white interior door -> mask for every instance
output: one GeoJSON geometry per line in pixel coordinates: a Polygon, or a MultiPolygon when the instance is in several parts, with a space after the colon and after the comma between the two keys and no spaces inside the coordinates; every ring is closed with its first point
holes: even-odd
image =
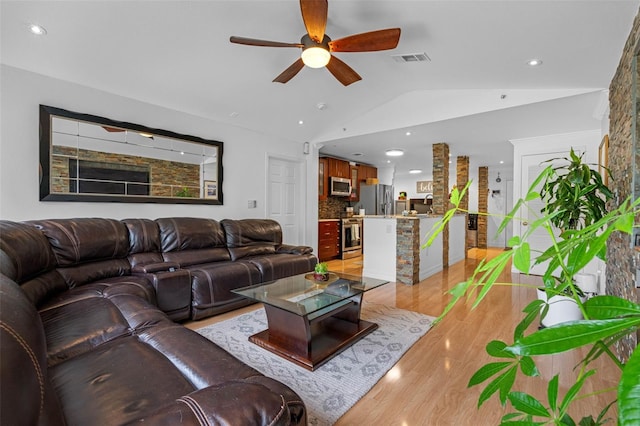
{"type": "MultiPolygon", "coordinates": [[[[553,158],[558,158],[569,157],[569,150],[560,152],[530,155],[526,155],[522,157],[521,180],[521,198],[525,197],[529,188],[533,182],[546,167],[552,163],[542,163],[553,158]]],[[[519,227],[516,225],[519,235],[523,235],[526,231],[529,224],[542,216],[541,210],[544,204],[541,200],[537,199],[528,203],[529,208],[521,209],[520,216],[525,219],[519,223],[519,227]]],[[[531,247],[532,257],[536,256],[541,252],[547,249],[552,243],[551,237],[545,229],[539,228],[531,234],[528,239],[531,247]]],[[[547,267],[548,262],[537,265],[532,265],[530,273],[536,275],[543,275],[547,267]]],[[[555,234],[559,236],[560,230],[555,229],[555,234]]],[[[541,186],[536,189],[539,191],[541,186]]]]}
{"type": "Polygon", "coordinates": [[[267,187],[268,217],[279,222],[283,232],[283,243],[297,245],[303,244],[304,193],[302,183],[302,162],[274,157],[269,157],[268,164],[268,183],[267,187]]]}

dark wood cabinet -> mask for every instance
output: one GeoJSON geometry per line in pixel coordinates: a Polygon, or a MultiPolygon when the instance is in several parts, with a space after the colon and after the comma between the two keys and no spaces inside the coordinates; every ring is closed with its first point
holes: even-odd
{"type": "Polygon", "coordinates": [[[377,168],[372,166],[362,164],[358,166],[359,170],[359,174],[358,178],[360,182],[364,181],[368,178],[377,178],[377,168]]]}
{"type": "Polygon", "coordinates": [[[351,178],[351,167],[348,161],[346,161],[329,157],[328,159],[329,173],[329,177],[337,177],[349,179],[351,178]]]}
{"type": "Polygon", "coordinates": [[[328,158],[319,158],[318,171],[318,197],[320,201],[327,199],[329,192],[328,166],[328,158]]]}
{"type": "Polygon", "coordinates": [[[354,201],[355,202],[359,201],[360,186],[359,181],[359,167],[357,166],[351,166],[351,174],[350,179],[351,177],[352,194],[350,198],[350,201],[354,201]]]}
{"type": "Polygon", "coordinates": [[[333,221],[325,221],[319,222],[318,243],[318,257],[321,262],[333,259],[339,257],[340,253],[340,241],[339,220],[333,221]]]}

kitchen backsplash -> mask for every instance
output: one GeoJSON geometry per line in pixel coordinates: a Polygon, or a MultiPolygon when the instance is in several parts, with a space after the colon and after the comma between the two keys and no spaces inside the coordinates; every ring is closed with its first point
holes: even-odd
{"type": "MultiPolygon", "coordinates": [[[[350,204],[342,198],[329,196],[326,200],[320,200],[318,204],[318,209],[319,219],[335,219],[340,218],[344,215],[346,207],[350,204]]],[[[352,205],[356,205],[353,202],[352,205]]]]}

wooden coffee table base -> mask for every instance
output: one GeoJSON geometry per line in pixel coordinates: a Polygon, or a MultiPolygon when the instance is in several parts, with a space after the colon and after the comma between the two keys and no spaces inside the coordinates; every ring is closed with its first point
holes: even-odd
{"type": "Polygon", "coordinates": [[[343,304],[319,316],[313,318],[298,315],[270,305],[264,305],[268,321],[268,329],[248,337],[251,342],[302,367],[312,371],[355,342],[378,328],[378,324],[359,319],[361,296],[347,301],[343,304]]]}

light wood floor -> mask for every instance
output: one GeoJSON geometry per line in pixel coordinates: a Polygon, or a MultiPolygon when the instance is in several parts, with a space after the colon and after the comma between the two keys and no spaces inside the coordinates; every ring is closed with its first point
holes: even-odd
{"type": "MultiPolygon", "coordinates": [[[[338,421],[337,425],[398,425],[403,426],[426,425],[496,425],[506,412],[494,396],[479,409],[476,402],[483,387],[467,388],[468,380],[476,370],[486,363],[494,360],[486,354],[484,348],[489,341],[497,339],[511,343],[513,336],[513,327],[521,319],[521,309],[535,297],[535,291],[528,287],[495,287],[479,308],[472,311],[464,303],[458,306],[440,323],[419,340],[375,386],[372,390],[338,421]]],[[[482,250],[472,249],[468,258],[413,286],[391,283],[368,292],[364,300],[437,316],[449,300],[445,293],[450,287],[467,278],[481,258],[499,253],[497,249],[482,250]]],[[[573,352],[536,359],[543,378],[518,378],[517,389],[531,394],[546,402],[546,381],[560,372],[561,396],[567,391],[573,374],[573,368],[584,354],[573,352]]],[[[615,389],[620,374],[610,361],[602,359],[593,365],[599,373],[588,380],[582,394],[605,388],[615,389]]],[[[602,407],[615,398],[615,390],[606,394],[583,399],[571,410],[575,417],[591,414],[596,416],[602,407]]],[[[362,259],[357,258],[344,261],[338,260],[329,262],[330,270],[357,274],[361,273],[362,259]]],[[[257,304],[236,311],[188,324],[192,329],[232,317],[257,308],[257,304]]],[[[505,273],[501,280],[505,282],[518,282],[520,277],[505,273]]],[[[615,419],[615,410],[609,413],[615,419]]]]}

